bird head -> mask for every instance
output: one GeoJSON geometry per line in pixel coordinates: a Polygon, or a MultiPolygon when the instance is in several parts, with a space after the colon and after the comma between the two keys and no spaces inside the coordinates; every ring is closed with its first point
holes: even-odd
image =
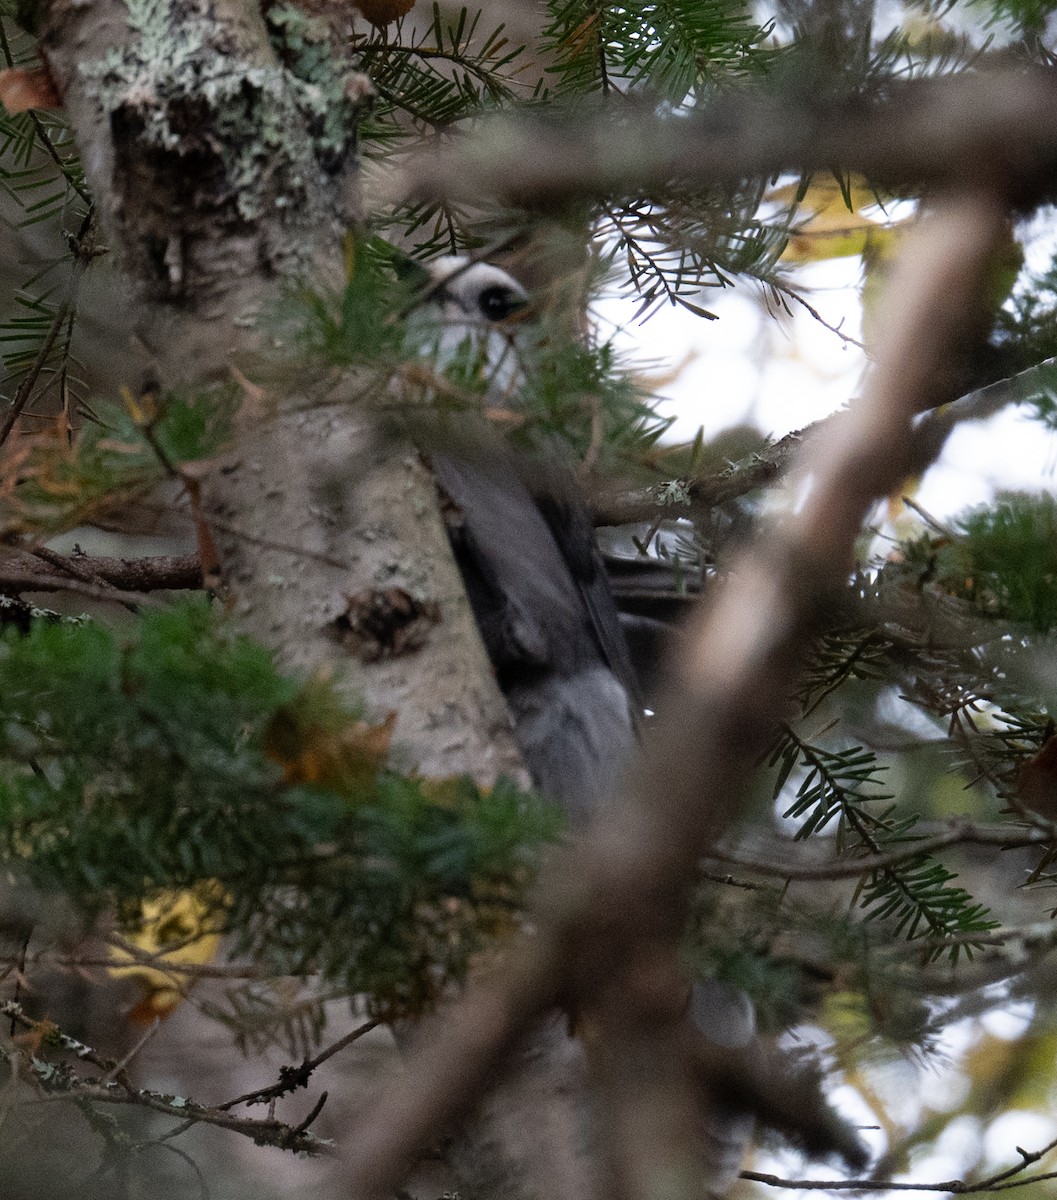
{"type": "Polygon", "coordinates": [[[428,269],[434,288],[433,299],[440,307],[444,317],[460,324],[482,324],[487,327],[513,323],[524,317],[529,305],[529,296],[523,287],[503,269],[491,263],[477,262],[462,256],[444,256],[429,264],[428,269]]]}
{"type": "Polygon", "coordinates": [[[443,367],[459,361],[472,363],[487,381],[487,389],[491,404],[513,405],[522,377],[515,337],[529,311],[529,295],[519,282],[499,266],[461,256],[445,256],[426,265],[429,281],[425,290],[425,301],[409,318],[427,333],[438,363],[443,367]]]}

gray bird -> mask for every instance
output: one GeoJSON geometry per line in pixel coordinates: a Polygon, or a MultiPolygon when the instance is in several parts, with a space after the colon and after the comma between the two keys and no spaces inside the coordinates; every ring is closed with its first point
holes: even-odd
{"type": "MultiPolygon", "coordinates": [[[[511,711],[517,739],[528,769],[542,792],[563,805],[575,825],[581,823],[610,792],[635,743],[639,711],[637,681],[588,514],[570,471],[559,464],[525,463],[496,440],[483,455],[434,454],[432,468],[445,498],[452,545],[484,643],[511,711]]],[[[439,313],[441,359],[473,338],[487,356],[491,393],[516,405],[517,359],[510,345],[518,327],[511,322],[529,303],[525,291],[508,273],[493,265],[445,257],[432,265],[436,285],[431,304],[439,313]]]]}
{"type": "MultiPolygon", "coordinates": [[[[479,628],[511,712],[517,741],[537,787],[565,808],[574,827],[580,826],[612,792],[623,767],[635,748],[636,728],[642,715],[638,683],[590,519],[570,470],[559,463],[526,463],[496,441],[485,454],[479,446],[464,454],[433,454],[432,466],[446,504],[451,542],[479,628]]],[[[515,409],[519,369],[513,343],[523,328],[516,320],[529,303],[525,290],[509,274],[494,265],[450,257],[431,263],[430,305],[439,324],[441,361],[471,339],[487,357],[494,400],[515,409]]],[[[754,1009],[745,994],[718,981],[695,984],[689,1011],[696,1025],[714,1044],[734,1050],[748,1045],[756,1035],[754,1009]]],[[[721,1195],[738,1174],[753,1123],[751,1116],[715,1106],[701,1126],[711,1189],[721,1195]]]]}

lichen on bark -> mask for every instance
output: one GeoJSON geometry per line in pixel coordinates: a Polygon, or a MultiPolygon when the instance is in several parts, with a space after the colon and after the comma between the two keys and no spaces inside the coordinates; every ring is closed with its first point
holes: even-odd
{"type": "Polygon", "coordinates": [[[86,127],[77,110],[111,135],[85,145],[86,165],[102,206],[102,221],[124,258],[126,269],[162,299],[192,302],[221,283],[212,267],[217,239],[238,235],[253,242],[252,253],[220,260],[236,276],[262,269],[273,275],[302,275],[312,270],[322,234],[332,239],[356,217],[353,186],[356,110],[370,90],[350,62],[334,56],[327,29],[279,8],[268,24],[256,7],[188,0],[127,0],[90,6],[113,31],[103,39],[90,34],[76,46],[76,63],[60,63],[71,47],[68,26],[90,22],[83,5],[55,0],[43,29],[42,49],[60,79],[79,134],[86,127]]]}

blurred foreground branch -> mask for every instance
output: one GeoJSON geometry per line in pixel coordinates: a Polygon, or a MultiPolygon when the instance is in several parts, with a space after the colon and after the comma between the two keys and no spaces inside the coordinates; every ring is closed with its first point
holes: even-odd
{"type": "MultiPolygon", "coordinates": [[[[1047,360],[1027,370],[972,391],[951,402],[921,414],[915,421],[915,443],[911,450],[908,474],[922,474],[937,456],[948,436],[959,423],[986,420],[1031,395],[1033,386],[1044,386],[1057,360],[1047,360]]],[[[687,481],[685,491],[690,507],[710,509],[780,482],[805,442],[820,435],[844,419],[844,409],[799,430],[792,431],[765,448],[731,464],[720,471],[687,481]]],[[[670,507],[662,503],[655,491],[641,490],[630,493],[604,493],[592,498],[591,511],[596,526],[654,521],[670,507]]],[[[672,516],[689,515],[678,507],[669,509],[672,516]]]]}
{"type": "Polygon", "coordinates": [[[619,121],[609,111],[558,123],[506,118],[475,128],[475,137],[419,151],[386,189],[386,198],[479,200],[486,195],[524,205],[544,205],[607,193],[658,192],[676,183],[705,187],[788,171],[841,170],[865,176],[874,186],[907,189],[950,186],[993,187],[1003,195],[1016,180],[1015,204],[1030,204],[1053,195],[1057,176],[1057,72],[1051,69],[1004,69],[893,85],[880,100],[853,94],[837,100],[826,88],[792,86],[775,96],[732,94],[720,99],[706,111],[672,117],[649,107],[622,109],[619,121]]]}
{"type": "Polygon", "coordinates": [[[625,802],[609,807],[578,846],[559,858],[540,889],[533,933],[517,942],[492,978],[476,982],[382,1098],[351,1142],[349,1194],[357,1199],[385,1193],[398,1183],[429,1139],[466,1109],[506,1068],[510,1055],[541,1013],[558,1002],[572,1007],[587,1022],[586,1050],[600,1105],[608,1181],[619,1199],[656,1195],[662,1179],[671,1198],[705,1195],[698,1147],[701,1088],[690,1063],[677,945],[699,859],[736,815],[750,774],[779,717],[819,612],[850,571],[853,543],[872,504],[905,477],[914,446],[913,416],[935,396],[935,383],[978,330],[990,259],[1005,229],[1006,210],[996,195],[979,190],[941,204],[910,241],[891,284],[878,362],[862,398],[809,447],[795,480],[799,490],[795,509],[767,528],[733,566],[724,584],[691,624],[678,661],[670,664],[668,694],[648,730],[644,751],[626,782],[625,802]]]}

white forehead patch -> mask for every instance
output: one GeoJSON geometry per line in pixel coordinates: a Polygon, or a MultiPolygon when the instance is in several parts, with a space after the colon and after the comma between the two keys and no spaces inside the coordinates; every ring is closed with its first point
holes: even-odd
{"type": "Polygon", "coordinates": [[[504,407],[514,406],[522,377],[513,342],[519,328],[489,315],[486,301],[498,290],[513,297],[518,306],[528,302],[527,292],[508,272],[490,263],[471,263],[465,256],[445,256],[425,264],[437,288],[425,303],[411,312],[407,321],[422,330],[438,365],[442,368],[470,347],[472,352],[481,354],[482,369],[487,377],[489,403],[504,407]]]}
{"type": "Polygon", "coordinates": [[[480,320],[483,316],[479,303],[480,297],[489,290],[498,288],[512,293],[520,302],[527,303],[529,294],[508,272],[493,264],[484,262],[468,264],[469,260],[464,256],[451,255],[438,258],[426,265],[435,282],[442,285],[441,306],[447,316],[480,320]]]}

